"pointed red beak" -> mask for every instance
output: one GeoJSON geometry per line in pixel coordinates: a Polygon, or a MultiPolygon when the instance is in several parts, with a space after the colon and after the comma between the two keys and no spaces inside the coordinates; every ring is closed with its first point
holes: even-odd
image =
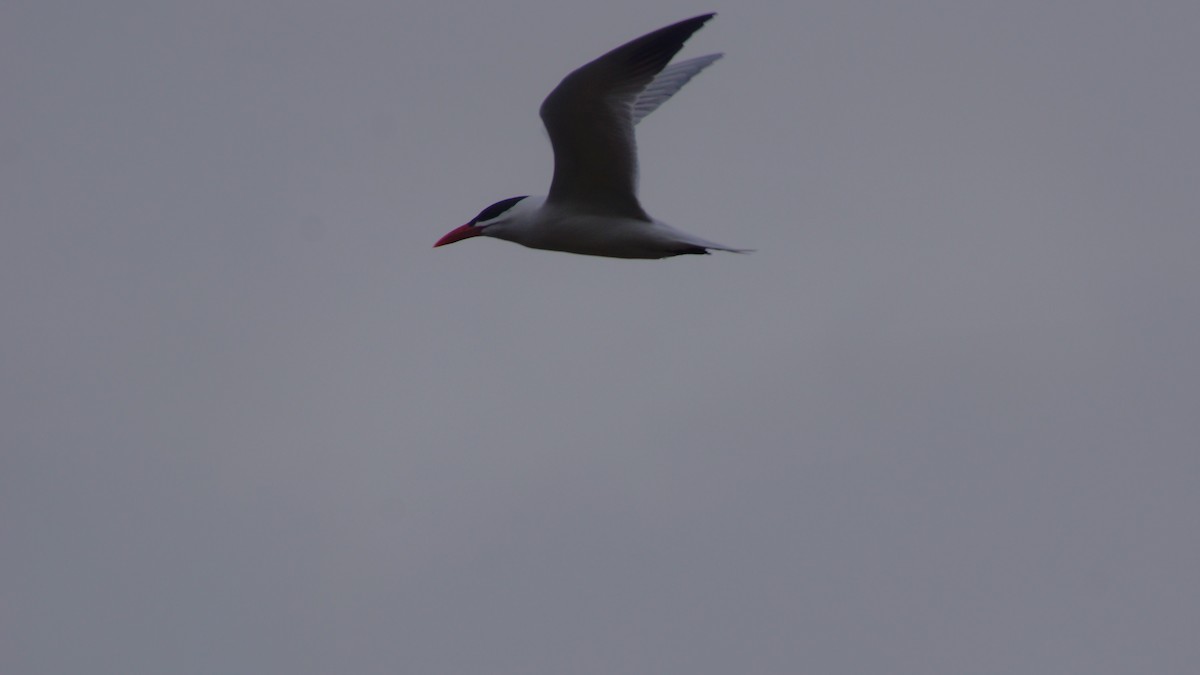
{"type": "Polygon", "coordinates": [[[433,245],[437,247],[449,244],[465,239],[481,235],[483,230],[469,223],[456,228],[445,235],[433,245]]]}

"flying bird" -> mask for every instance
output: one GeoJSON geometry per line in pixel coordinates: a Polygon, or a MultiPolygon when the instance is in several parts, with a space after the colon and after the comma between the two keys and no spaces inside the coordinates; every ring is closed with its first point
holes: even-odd
{"type": "Polygon", "coordinates": [[[745,252],[690,235],[648,215],[636,197],[637,161],[634,126],[682,88],[693,77],[722,56],[719,52],[667,65],[683,46],[686,40],[716,14],[710,13],[675,23],[628,42],[568,74],[543,102],[539,111],[553,147],[554,171],[548,195],[511,197],[488,206],[466,224],[447,233],[434,246],[441,246],[477,236],[491,236],[533,248],[607,257],[655,259],[685,254],[706,254],[711,250],[745,252]]]}

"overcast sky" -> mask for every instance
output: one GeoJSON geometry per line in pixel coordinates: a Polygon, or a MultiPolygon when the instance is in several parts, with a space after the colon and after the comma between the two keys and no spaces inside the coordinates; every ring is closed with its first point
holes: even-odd
{"type": "Polygon", "coordinates": [[[202,3],[8,0],[0,14],[0,663],[4,675],[257,674],[1065,674],[1195,673],[1200,656],[1200,85],[1200,4],[1091,1],[736,2],[513,2],[220,0],[202,3]],[[685,231],[757,253],[636,261],[581,257],[481,239],[432,250],[435,240],[499,198],[546,191],[552,162],[536,107],[565,73],[640,33],[713,9],[720,13],[680,55],[727,54],[638,127],[646,210],[685,231]]]}

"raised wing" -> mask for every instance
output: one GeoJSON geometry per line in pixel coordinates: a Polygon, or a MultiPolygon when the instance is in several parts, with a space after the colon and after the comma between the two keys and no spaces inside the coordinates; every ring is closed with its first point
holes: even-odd
{"type": "Polygon", "coordinates": [[[547,201],[582,206],[595,213],[649,219],[636,199],[637,163],[633,125],[660,105],[701,69],[713,61],[716,55],[689,60],[667,69],[668,64],[690,36],[715,14],[707,14],[682,21],[647,34],[615,49],[569,74],[543,102],[540,112],[553,146],[555,169],[547,201]],[[641,113],[636,112],[638,103],[660,74],[669,75],[645,100],[641,113]]]}
{"type": "Polygon", "coordinates": [[[636,98],[633,104],[632,115],[632,123],[635,125],[655,110],[678,91],[699,72],[723,56],[721,53],[715,53],[672,64],[662,70],[636,98]]]}

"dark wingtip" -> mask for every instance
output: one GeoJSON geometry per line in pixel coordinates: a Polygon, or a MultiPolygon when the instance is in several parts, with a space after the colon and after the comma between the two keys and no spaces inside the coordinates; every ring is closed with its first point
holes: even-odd
{"type": "Polygon", "coordinates": [[[685,42],[707,22],[717,14],[713,12],[685,19],[651,32],[612,51],[607,56],[624,51],[635,72],[641,70],[653,74],[661,71],[682,48],[685,42]]]}
{"type": "Polygon", "coordinates": [[[690,28],[689,34],[697,30],[706,23],[718,14],[715,12],[710,12],[679,21],[660,30],[667,30],[681,28],[690,28]]]}

